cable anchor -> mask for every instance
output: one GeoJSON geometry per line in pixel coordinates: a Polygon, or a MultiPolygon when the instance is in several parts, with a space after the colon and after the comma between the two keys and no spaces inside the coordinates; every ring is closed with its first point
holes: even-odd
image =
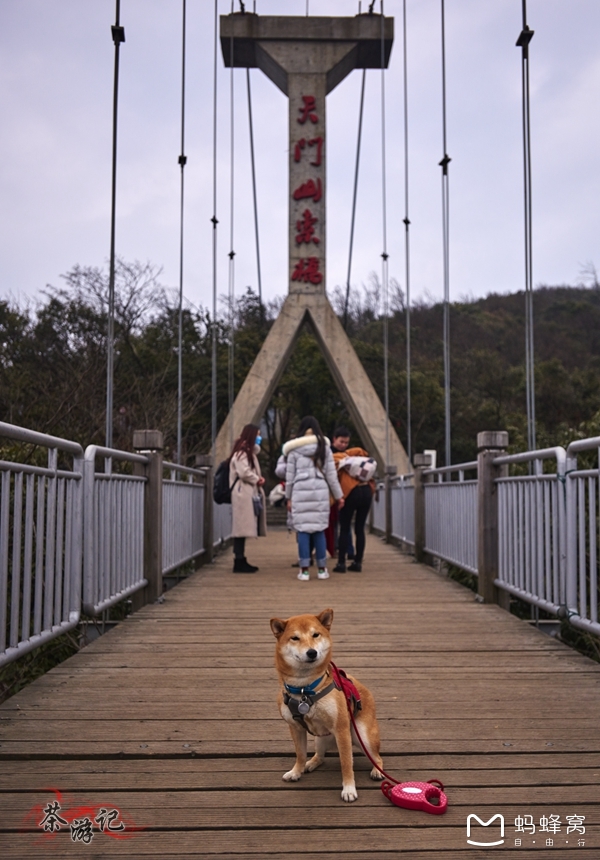
{"type": "Polygon", "coordinates": [[[439,166],[441,166],[443,170],[443,174],[447,176],[448,170],[448,166],[452,159],[446,154],[445,153],[443,159],[439,162],[439,166]]]}
{"type": "Polygon", "coordinates": [[[113,41],[116,47],[120,43],[125,43],[125,30],[123,26],[119,25],[111,25],[111,30],[113,41]]]}

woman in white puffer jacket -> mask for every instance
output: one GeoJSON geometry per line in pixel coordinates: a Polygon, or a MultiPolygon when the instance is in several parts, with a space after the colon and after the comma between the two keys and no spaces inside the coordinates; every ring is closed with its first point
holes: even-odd
{"type": "Polygon", "coordinates": [[[329,442],[323,435],[316,417],[308,416],[301,420],[297,437],[285,443],[282,455],[287,458],[286,479],[286,496],[293,529],[298,533],[298,542],[300,571],[297,578],[303,581],[309,581],[310,549],[311,534],[313,536],[319,579],[329,578],[326,566],[326,545],[324,532],[329,522],[330,496],[337,500],[339,508],[343,507],[344,500],[329,442]]]}

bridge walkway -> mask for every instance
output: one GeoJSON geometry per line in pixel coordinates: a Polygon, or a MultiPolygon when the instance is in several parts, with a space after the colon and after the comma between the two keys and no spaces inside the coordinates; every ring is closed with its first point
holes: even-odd
{"type": "MultiPolygon", "coordinates": [[[[148,606],[0,706],[0,855],[4,858],[221,858],[319,858],[323,856],[382,859],[489,858],[491,849],[468,846],[465,821],[471,812],[486,821],[498,812],[506,819],[502,857],[533,856],[542,860],[600,852],[598,780],[600,776],[600,666],[493,605],[477,604],[474,594],[370,535],[363,573],[333,574],[328,581],[297,582],[292,566],[296,541],[283,530],[273,530],[267,539],[249,543],[248,556],[261,566],[258,575],[232,575],[229,551],[166,594],[163,603],[148,606]],[[329,755],[324,766],[295,784],[282,783],[281,774],[291,766],[292,748],[287,727],[278,715],[270,617],[320,611],[330,605],[336,611],[333,627],[336,662],[365,681],[376,696],[385,768],[401,780],[438,778],[445,783],[450,805],[446,816],[434,816],[393,807],[369,778],[365,757],[356,755],[358,801],[348,806],[341,800],[338,756],[329,755]],[[73,842],[68,825],[52,835],[40,828],[43,812],[55,799],[66,818],[117,809],[112,826],[124,821],[141,829],[112,837],[95,826],[91,843],[73,842]],[[539,832],[539,819],[560,816],[561,832],[539,832]],[[577,830],[567,833],[567,816],[585,816],[585,835],[577,830]],[[536,823],[536,834],[515,830],[518,818],[536,823]]],[[[499,837],[499,819],[487,828],[473,826],[472,838],[486,842],[499,837]]]]}

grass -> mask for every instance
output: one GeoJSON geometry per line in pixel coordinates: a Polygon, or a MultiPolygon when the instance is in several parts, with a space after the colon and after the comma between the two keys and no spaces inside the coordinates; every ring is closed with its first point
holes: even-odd
{"type": "Polygon", "coordinates": [[[25,687],[34,680],[73,655],[80,650],[78,631],[75,629],[64,634],[32,651],[0,669],[0,704],[25,687]]]}

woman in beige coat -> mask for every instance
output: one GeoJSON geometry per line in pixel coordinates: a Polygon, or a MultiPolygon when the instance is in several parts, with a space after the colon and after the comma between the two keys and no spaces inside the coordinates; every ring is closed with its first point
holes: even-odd
{"type": "Polygon", "coordinates": [[[231,488],[232,520],[232,529],[234,560],[233,573],[255,573],[259,568],[249,564],[245,556],[245,542],[246,538],[266,535],[266,508],[263,488],[264,482],[257,456],[260,450],[259,428],[251,423],[244,427],[240,436],[234,445],[230,461],[229,481],[231,488]]]}

